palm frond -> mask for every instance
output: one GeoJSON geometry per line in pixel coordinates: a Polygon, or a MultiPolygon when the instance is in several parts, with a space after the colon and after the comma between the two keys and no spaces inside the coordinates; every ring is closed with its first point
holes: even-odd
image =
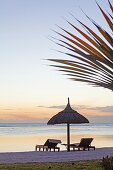
{"type": "Polygon", "coordinates": [[[84,31],[83,31],[70,22],[68,21],[67,21],[70,26],[80,34],[83,36],[83,39],[79,38],[78,35],[72,33],[63,28],[59,27],[64,33],[63,33],[55,32],[63,38],[57,40],[57,44],[70,52],[66,53],[68,52],[63,53],[67,55],[72,58],[73,58],[73,60],[67,59],[69,60],[59,59],[48,59],[51,61],[60,64],[56,65],[52,64],[51,66],[58,68],[59,71],[63,71],[70,79],[76,81],[85,82],[91,85],[96,86],[107,88],[111,90],[113,90],[113,40],[112,35],[113,29],[113,25],[112,21],[113,17],[112,15],[113,11],[113,7],[110,1],[111,0],[107,0],[108,2],[109,11],[108,14],[100,7],[98,3],[97,4],[98,7],[101,12],[103,17],[108,25],[108,27],[110,31],[108,32],[105,30],[98,24],[90,18],[91,17],[86,16],[91,22],[94,26],[97,29],[98,33],[96,33],[89,27],[82,22],[77,19],[76,19],[79,24],[86,30],[84,31]]]}

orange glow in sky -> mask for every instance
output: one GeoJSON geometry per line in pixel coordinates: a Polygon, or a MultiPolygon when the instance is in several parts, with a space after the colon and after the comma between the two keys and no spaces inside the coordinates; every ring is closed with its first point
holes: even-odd
{"type": "MultiPolygon", "coordinates": [[[[82,29],[79,24],[68,12],[72,13],[78,20],[83,20],[86,25],[88,24],[93,29],[93,26],[81,10],[82,9],[89,16],[105,28],[108,29],[99,10],[94,0],[65,0],[65,2],[60,0],[55,1],[49,0],[46,4],[44,0],[39,1],[35,0],[31,1],[25,1],[21,0],[17,1],[13,0],[0,1],[0,20],[1,24],[0,39],[0,106],[0,122],[46,122],[55,114],[64,109],[67,103],[67,98],[70,97],[70,102],[72,106],[76,110],[88,118],[92,122],[113,122],[113,114],[112,110],[113,104],[113,93],[109,90],[90,86],[83,83],[74,82],[70,80],[65,76],[55,70],[55,68],[49,67],[50,63],[46,59],[53,58],[68,57],[63,54],[56,51],[61,49],[53,42],[47,38],[51,36],[58,38],[56,34],[51,29],[58,31],[56,24],[68,30],[71,29],[66,21],[66,19],[82,29]],[[63,105],[63,107],[57,107],[63,105]],[[53,50],[50,49],[57,49],[53,50]]],[[[107,9],[107,1],[97,1],[104,9],[107,9]]],[[[97,30],[92,30],[96,32],[97,30]]]]}

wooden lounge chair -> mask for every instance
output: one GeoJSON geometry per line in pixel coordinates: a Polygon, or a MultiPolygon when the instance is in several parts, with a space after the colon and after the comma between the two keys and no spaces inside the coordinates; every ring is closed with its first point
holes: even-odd
{"type": "Polygon", "coordinates": [[[56,150],[58,150],[59,153],[60,149],[61,148],[57,147],[58,142],[59,143],[61,143],[61,140],[51,139],[47,139],[47,140],[44,145],[36,145],[35,150],[37,151],[38,148],[40,152],[42,148],[43,152],[44,150],[49,151],[51,151],[53,148],[54,152],[56,150]]]}
{"type": "Polygon", "coordinates": [[[74,151],[77,147],[78,150],[84,150],[89,149],[87,150],[94,149],[95,151],[95,146],[91,146],[91,142],[93,141],[93,138],[82,138],[80,142],[81,143],[75,143],[70,145],[70,148],[73,148],[74,151]]]}

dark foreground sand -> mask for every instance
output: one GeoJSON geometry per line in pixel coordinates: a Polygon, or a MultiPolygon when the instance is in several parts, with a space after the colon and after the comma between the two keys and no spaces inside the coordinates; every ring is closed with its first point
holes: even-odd
{"type": "Polygon", "coordinates": [[[96,148],[96,150],[84,151],[74,151],[68,152],[64,151],[56,152],[58,151],[54,152],[40,151],[22,152],[16,152],[4,153],[0,153],[0,164],[12,163],[22,163],[39,162],[64,162],[75,161],[88,160],[92,160],[101,159],[106,156],[113,156],[113,147],[108,147],[106,148],[96,148]]]}

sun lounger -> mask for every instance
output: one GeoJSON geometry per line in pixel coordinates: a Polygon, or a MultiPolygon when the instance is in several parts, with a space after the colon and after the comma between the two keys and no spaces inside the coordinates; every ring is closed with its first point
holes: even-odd
{"type": "Polygon", "coordinates": [[[87,150],[94,149],[95,151],[95,146],[91,146],[91,142],[93,141],[93,138],[82,138],[80,142],[81,143],[75,143],[70,145],[70,148],[73,148],[74,151],[77,147],[78,150],[82,150],[80,149],[84,150],[89,149],[87,150]]]}
{"type": "Polygon", "coordinates": [[[42,148],[43,152],[44,150],[49,151],[51,151],[53,148],[54,152],[56,150],[60,151],[60,148],[58,147],[57,146],[58,143],[61,143],[61,140],[51,139],[47,139],[47,140],[44,145],[36,145],[35,150],[37,151],[38,148],[40,152],[42,148]]]}
{"type": "MultiPolygon", "coordinates": [[[[81,143],[74,143],[69,145],[70,148],[71,149],[72,148],[74,150],[78,149],[80,152],[80,150],[84,150],[89,149],[87,150],[94,149],[95,151],[95,146],[91,146],[91,142],[93,141],[93,138],[82,138],[80,142],[81,143]]],[[[66,144],[61,144],[67,147],[68,145],[66,144]]]]}

